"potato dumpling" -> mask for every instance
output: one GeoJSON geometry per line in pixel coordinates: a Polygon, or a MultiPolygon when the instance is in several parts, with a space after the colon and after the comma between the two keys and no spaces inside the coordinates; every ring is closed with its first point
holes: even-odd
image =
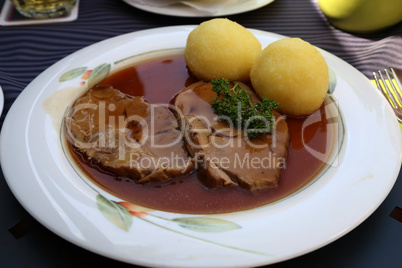
{"type": "Polygon", "coordinates": [[[250,74],[250,79],[256,93],[261,97],[267,97],[274,100],[279,103],[278,111],[289,115],[298,116],[302,116],[311,114],[320,108],[325,98],[329,83],[329,76],[327,64],[319,51],[309,43],[298,38],[285,38],[274,42],[268,45],[258,56],[252,67],[250,74]]]}
{"type": "Polygon", "coordinates": [[[228,19],[216,18],[204,22],[199,25],[189,34],[185,50],[185,59],[188,66],[192,73],[199,79],[207,81],[223,77],[230,80],[243,81],[248,81],[251,67],[258,54],[261,52],[261,45],[258,39],[248,30],[239,24],[228,19]]]}

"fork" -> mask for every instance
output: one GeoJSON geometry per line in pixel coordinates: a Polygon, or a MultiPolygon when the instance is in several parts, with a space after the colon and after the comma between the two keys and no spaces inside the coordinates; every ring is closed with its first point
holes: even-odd
{"type": "Polygon", "coordinates": [[[400,71],[393,68],[384,69],[385,76],[380,69],[377,73],[373,71],[373,74],[377,87],[382,93],[388,101],[393,109],[399,121],[402,122],[402,92],[401,94],[402,86],[400,81],[396,73],[400,71]],[[397,85],[393,84],[395,79],[397,85]],[[388,78],[389,83],[385,82],[388,78]],[[377,75],[378,72],[378,77],[377,75]]]}

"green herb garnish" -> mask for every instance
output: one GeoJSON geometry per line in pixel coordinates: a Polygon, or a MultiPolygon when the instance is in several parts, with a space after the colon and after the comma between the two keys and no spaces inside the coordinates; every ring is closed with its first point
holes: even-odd
{"type": "Polygon", "coordinates": [[[278,108],[278,103],[265,97],[263,97],[261,102],[258,102],[254,105],[251,101],[250,97],[247,91],[236,82],[232,82],[234,87],[230,88],[230,81],[224,78],[220,78],[212,81],[213,91],[217,93],[217,97],[213,100],[212,105],[214,112],[220,116],[220,120],[232,123],[238,128],[243,128],[247,133],[247,138],[251,139],[260,134],[270,133],[274,129],[275,123],[275,118],[272,111],[278,108]]]}

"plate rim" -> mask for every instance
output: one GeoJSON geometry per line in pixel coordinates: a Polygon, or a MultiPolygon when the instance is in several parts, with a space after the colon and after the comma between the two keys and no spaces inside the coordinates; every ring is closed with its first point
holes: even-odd
{"type": "Polygon", "coordinates": [[[186,17],[190,18],[191,17],[215,17],[239,14],[252,11],[258,9],[267,5],[275,1],[276,0],[249,0],[249,2],[257,2],[255,3],[250,3],[248,7],[244,9],[238,9],[230,10],[230,6],[231,7],[239,5],[244,6],[248,3],[240,3],[230,4],[229,7],[225,7],[215,13],[211,14],[201,12],[193,8],[186,6],[184,6],[178,9],[174,6],[162,7],[157,7],[136,3],[134,3],[129,0],[123,0],[125,3],[141,10],[156,14],[168,16],[186,17]]]}
{"type": "Polygon", "coordinates": [[[0,85],[0,116],[1,116],[3,111],[4,105],[4,95],[2,87],[0,85]]]}

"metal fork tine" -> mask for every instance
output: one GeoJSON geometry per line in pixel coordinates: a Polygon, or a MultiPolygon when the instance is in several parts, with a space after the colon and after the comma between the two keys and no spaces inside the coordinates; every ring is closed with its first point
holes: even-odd
{"type": "MultiPolygon", "coordinates": [[[[398,84],[400,90],[402,91],[402,84],[398,77],[398,76],[394,68],[390,67],[392,68],[389,68],[392,73],[392,74],[394,78],[397,83],[397,86],[398,84]]],[[[399,69],[398,71],[400,72],[399,69]]]]}
{"type": "MultiPolygon", "coordinates": [[[[387,69],[384,69],[387,76],[389,82],[395,94],[399,101],[399,103],[402,103],[402,101],[399,91],[395,86],[393,82],[393,80],[390,75],[387,69]]],[[[397,76],[393,74],[392,75],[394,79],[397,76]]],[[[391,73],[393,71],[392,69],[391,73]]],[[[396,105],[399,106],[401,105],[396,105]]]]}
{"type": "MultiPolygon", "coordinates": [[[[392,103],[394,107],[398,107],[399,106],[397,102],[395,100],[392,93],[391,92],[381,72],[379,70],[378,72],[384,87],[387,92],[388,95],[391,100],[392,103]]],[[[380,83],[379,83],[377,78],[376,77],[377,84],[380,85],[380,83]]],[[[381,86],[378,87],[381,88],[381,86]]]]}
{"type": "Polygon", "coordinates": [[[382,87],[378,79],[376,72],[373,72],[373,74],[376,84],[377,88],[382,92],[383,92],[382,89],[382,87]]]}

